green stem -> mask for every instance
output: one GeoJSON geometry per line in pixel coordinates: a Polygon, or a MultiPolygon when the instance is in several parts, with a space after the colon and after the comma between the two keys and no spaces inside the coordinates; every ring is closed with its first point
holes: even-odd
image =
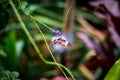
{"type": "Polygon", "coordinates": [[[55,30],[54,30],[45,24],[39,20],[35,18],[33,19],[38,22],[43,25],[43,26],[47,28],[53,32],[55,32],[55,30]]]}
{"type": "Polygon", "coordinates": [[[24,23],[21,18],[14,4],[13,4],[12,0],[9,0],[10,4],[12,7],[15,13],[15,14],[17,17],[23,29],[31,43],[35,49],[35,50],[40,58],[41,58],[41,60],[47,64],[56,65],[56,64],[60,66],[66,70],[71,76],[73,79],[74,80],[75,80],[74,76],[72,74],[69,70],[70,69],[68,69],[64,66],[58,63],[52,62],[45,60],[45,59],[37,46],[34,40],[30,34],[24,23]]]}
{"type": "Polygon", "coordinates": [[[15,6],[12,1],[13,0],[9,0],[10,3],[15,13],[15,14],[17,17],[24,31],[28,37],[30,41],[35,49],[37,53],[40,53],[40,54],[37,54],[40,56],[43,61],[45,61],[42,54],[41,53],[39,50],[39,49],[35,43],[32,37],[27,29],[20,16],[15,6]]]}
{"type": "MultiPolygon", "coordinates": [[[[67,20],[69,15],[70,9],[71,11],[72,6],[70,6],[67,11],[65,16],[65,20],[63,25],[65,28],[67,20]]],[[[63,33],[63,29],[61,32],[63,33]]]]}

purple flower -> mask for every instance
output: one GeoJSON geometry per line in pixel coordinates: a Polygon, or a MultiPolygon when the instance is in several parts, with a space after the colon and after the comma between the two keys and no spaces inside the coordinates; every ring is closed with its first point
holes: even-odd
{"type": "Polygon", "coordinates": [[[62,35],[60,30],[56,30],[55,33],[57,36],[61,36],[62,35]]]}

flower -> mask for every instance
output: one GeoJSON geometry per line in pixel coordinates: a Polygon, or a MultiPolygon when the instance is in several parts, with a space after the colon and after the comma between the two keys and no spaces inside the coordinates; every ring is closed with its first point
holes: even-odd
{"type": "Polygon", "coordinates": [[[62,35],[60,30],[56,30],[55,33],[57,36],[61,36],[62,35]]]}

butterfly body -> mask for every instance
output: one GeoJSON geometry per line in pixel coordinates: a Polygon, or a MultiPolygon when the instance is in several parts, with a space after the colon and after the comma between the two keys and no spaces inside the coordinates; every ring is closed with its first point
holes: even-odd
{"type": "Polygon", "coordinates": [[[53,41],[54,44],[66,47],[71,47],[71,43],[61,37],[56,39],[53,41]]]}

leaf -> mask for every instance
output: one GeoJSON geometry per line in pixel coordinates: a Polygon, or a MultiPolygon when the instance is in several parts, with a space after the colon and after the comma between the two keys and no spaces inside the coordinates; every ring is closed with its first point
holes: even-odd
{"type": "Polygon", "coordinates": [[[20,9],[25,9],[27,7],[28,3],[25,1],[20,1],[19,5],[20,9]]]}
{"type": "Polygon", "coordinates": [[[3,73],[7,75],[7,76],[10,75],[11,72],[8,70],[4,70],[3,73]]]}
{"type": "Polygon", "coordinates": [[[104,80],[119,80],[120,78],[120,58],[119,61],[118,59],[109,71],[106,76],[104,80]]]}
{"type": "Polygon", "coordinates": [[[51,76],[56,75],[56,71],[54,70],[50,70],[46,72],[43,74],[47,77],[51,76]]]}
{"type": "Polygon", "coordinates": [[[46,24],[53,26],[55,26],[59,28],[61,28],[62,23],[53,19],[45,17],[46,16],[40,16],[37,15],[33,17],[36,18],[36,19],[41,21],[46,24]]]}
{"type": "Polygon", "coordinates": [[[100,24],[104,26],[106,26],[105,20],[101,19],[89,12],[81,10],[77,10],[76,13],[77,16],[81,16],[88,20],[98,24],[100,24]]]}
{"type": "Polygon", "coordinates": [[[119,44],[120,38],[119,34],[120,36],[120,26],[119,28],[120,23],[119,22],[120,18],[120,14],[118,13],[120,13],[119,4],[116,0],[109,0],[111,1],[105,0],[101,0],[97,1],[89,2],[91,3],[89,4],[95,7],[98,7],[103,10],[104,10],[106,14],[100,13],[100,11],[98,16],[100,17],[101,14],[104,15],[104,19],[109,23],[107,23],[108,25],[108,31],[110,32],[111,36],[114,41],[114,42],[119,49],[120,47],[120,42],[119,44]]]}
{"type": "Polygon", "coordinates": [[[3,46],[1,44],[0,46],[0,56],[5,57],[7,57],[7,53],[3,50],[3,46]]]}
{"type": "Polygon", "coordinates": [[[43,8],[42,7],[38,5],[39,6],[35,5],[32,5],[29,7],[30,11],[31,11],[36,14],[44,16],[48,18],[49,18],[62,22],[62,15],[59,14],[47,9],[43,8]],[[48,14],[49,14],[49,15],[48,16],[48,14]]]}
{"type": "Polygon", "coordinates": [[[114,41],[114,42],[118,48],[120,48],[120,44],[119,40],[120,42],[120,37],[116,30],[115,30],[114,26],[109,26],[108,29],[111,34],[112,38],[114,41]]]}
{"type": "Polygon", "coordinates": [[[5,57],[7,57],[7,54],[2,50],[0,50],[0,56],[5,57]]]}
{"type": "Polygon", "coordinates": [[[3,61],[6,61],[2,64],[5,64],[3,65],[7,67],[12,70],[13,69],[17,68],[18,62],[18,58],[16,52],[16,36],[15,31],[11,31],[13,32],[10,32],[8,36],[6,37],[5,41],[5,45],[3,46],[4,48],[4,50],[7,54],[7,56],[5,60],[3,61]],[[8,67],[8,66],[9,66],[10,67],[8,67]]]}
{"type": "Polygon", "coordinates": [[[120,17],[120,16],[119,12],[120,14],[119,6],[119,2],[118,4],[117,0],[100,0],[96,1],[91,1],[89,4],[96,7],[101,7],[99,8],[103,9],[108,12],[112,14],[113,16],[120,17]]]}
{"type": "Polygon", "coordinates": [[[20,1],[19,6],[20,9],[27,15],[29,15],[30,11],[28,7],[27,8],[28,4],[26,1],[20,1]]]}
{"type": "Polygon", "coordinates": [[[15,71],[11,72],[10,70],[4,70],[4,69],[0,64],[0,80],[19,80],[21,79],[17,79],[19,75],[19,73],[15,71]]]}
{"type": "Polygon", "coordinates": [[[92,39],[88,36],[83,33],[79,32],[76,34],[77,36],[78,37],[85,43],[87,47],[91,49],[96,50],[99,54],[101,56],[105,59],[108,57],[106,56],[104,51],[103,51],[102,47],[99,42],[98,42],[93,39],[92,39]]]}
{"type": "Polygon", "coordinates": [[[2,80],[11,80],[7,77],[3,77],[2,80]]]}
{"type": "Polygon", "coordinates": [[[7,53],[3,50],[3,46],[1,44],[0,46],[0,56],[5,57],[7,57],[7,53]]]}
{"type": "Polygon", "coordinates": [[[13,71],[10,75],[12,79],[17,79],[19,75],[19,73],[15,71],[13,71]]]}

